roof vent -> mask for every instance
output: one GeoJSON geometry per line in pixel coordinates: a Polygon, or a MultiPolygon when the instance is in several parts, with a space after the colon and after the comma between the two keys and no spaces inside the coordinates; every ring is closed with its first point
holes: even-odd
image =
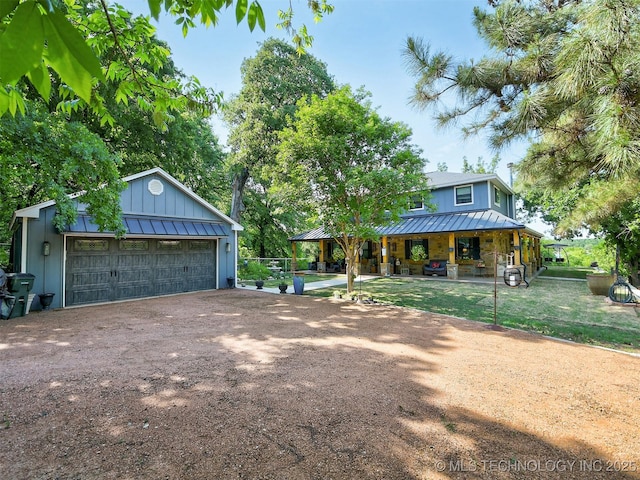
{"type": "Polygon", "coordinates": [[[162,194],[164,190],[164,187],[162,182],[156,179],[154,179],[148,182],[148,189],[151,194],[157,196],[162,194]]]}

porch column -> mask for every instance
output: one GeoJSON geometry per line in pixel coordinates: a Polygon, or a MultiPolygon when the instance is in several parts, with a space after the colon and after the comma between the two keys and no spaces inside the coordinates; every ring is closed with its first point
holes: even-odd
{"type": "Polygon", "coordinates": [[[514,255],[513,264],[517,266],[522,265],[520,252],[521,248],[519,232],[516,230],[517,231],[513,231],[513,251],[514,255]]]}
{"type": "Polygon", "coordinates": [[[292,242],[292,264],[291,269],[292,267],[292,272],[297,270],[297,246],[296,241],[292,242]]]}
{"type": "Polygon", "coordinates": [[[317,268],[317,272],[326,272],[326,266],[325,249],[326,245],[325,244],[326,240],[319,240],[318,245],[319,243],[319,252],[317,268]]]}
{"type": "Polygon", "coordinates": [[[380,274],[383,276],[389,276],[391,272],[390,270],[389,257],[389,246],[388,237],[383,236],[381,240],[382,252],[382,261],[380,267],[380,274]]]}
{"type": "Polygon", "coordinates": [[[455,234],[453,233],[449,233],[448,242],[448,255],[447,276],[449,279],[456,280],[458,279],[458,266],[456,263],[456,253],[455,234]]]}

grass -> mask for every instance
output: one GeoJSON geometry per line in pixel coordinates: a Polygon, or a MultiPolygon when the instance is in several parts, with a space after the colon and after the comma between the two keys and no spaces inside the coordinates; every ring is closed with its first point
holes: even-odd
{"type": "Polygon", "coordinates": [[[562,265],[548,265],[546,269],[540,273],[540,276],[545,277],[563,278],[586,279],[586,275],[594,272],[594,269],[589,267],[574,267],[562,265]]]}
{"type": "MultiPolygon", "coordinates": [[[[501,325],[583,343],[603,346],[630,351],[640,351],[640,318],[635,307],[609,305],[600,297],[591,295],[585,282],[561,280],[547,277],[539,277],[531,283],[529,288],[509,288],[502,283],[498,284],[497,301],[497,323],[501,325]]],[[[493,284],[434,281],[416,278],[392,278],[379,278],[365,283],[366,292],[377,301],[489,323],[493,323],[494,302],[493,284]]],[[[331,296],[335,288],[308,291],[308,295],[331,296]]]]}

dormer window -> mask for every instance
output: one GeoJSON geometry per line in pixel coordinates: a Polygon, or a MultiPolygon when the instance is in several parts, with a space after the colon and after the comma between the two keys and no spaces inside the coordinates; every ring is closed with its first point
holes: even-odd
{"type": "Polygon", "coordinates": [[[410,201],[409,210],[420,210],[424,208],[424,205],[422,197],[418,195],[412,197],[410,201]]]}
{"type": "Polygon", "coordinates": [[[467,185],[465,186],[455,187],[455,206],[462,205],[473,204],[473,194],[472,185],[467,185]]]}
{"type": "Polygon", "coordinates": [[[500,206],[501,201],[501,197],[500,190],[496,187],[494,187],[494,204],[498,206],[500,206]]]}

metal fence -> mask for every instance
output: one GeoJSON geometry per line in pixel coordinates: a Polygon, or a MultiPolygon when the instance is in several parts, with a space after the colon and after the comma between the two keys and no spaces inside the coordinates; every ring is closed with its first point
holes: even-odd
{"type": "Polygon", "coordinates": [[[249,263],[254,262],[263,265],[272,272],[272,276],[276,278],[284,275],[291,274],[292,258],[242,258],[238,264],[239,269],[246,267],[249,263]]]}

